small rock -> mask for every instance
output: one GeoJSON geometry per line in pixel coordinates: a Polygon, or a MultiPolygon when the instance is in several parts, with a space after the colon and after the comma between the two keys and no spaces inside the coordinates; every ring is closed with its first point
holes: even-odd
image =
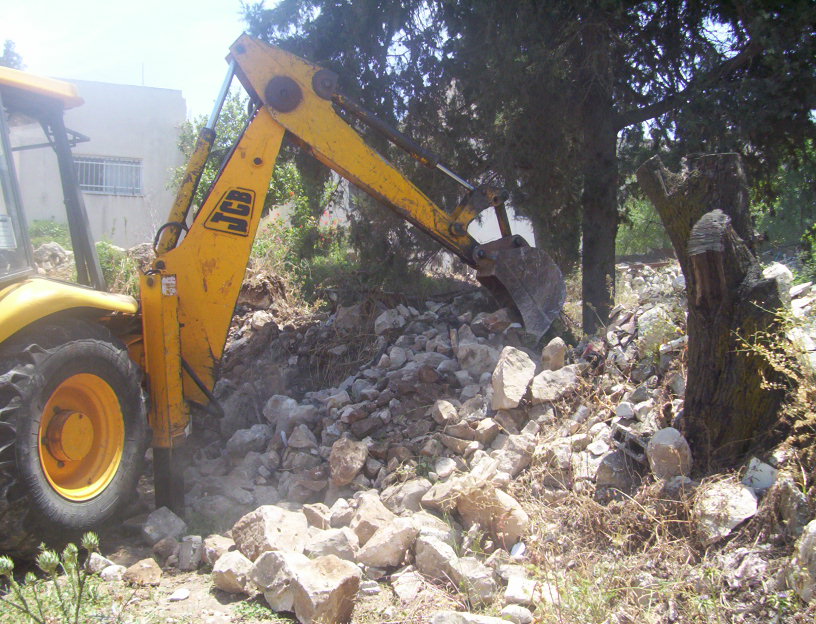
{"type": "Polygon", "coordinates": [[[579,381],[578,373],[579,369],[578,365],[573,364],[561,368],[555,371],[545,370],[534,377],[531,386],[531,396],[533,405],[548,402],[556,401],[572,392],[578,387],[579,381]]]}
{"type": "Polygon", "coordinates": [[[235,548],[235,544],[233,540],[229,538],[215,534],[205,538],[203,543],[204,549],[203,560],[209,566],[213,566],[220,556],[229,551],[235,548]]]}
{"type": "Polygon", "coordinates": [[[444,480],[456,471],[457,467],[457,463],[452,459],[448,457],[442,457],[437,459],[434,466],[434,470],[440,479],[444,480]]]}
{"type": "Polygon", "coordinates": [[[356,561],[359,548],[359,540],[354,532],[348,527],[329,529],[321,531],[312,537],[307,543],[304,549],[304,553],[309,557],[314,558],[331,554],[348,561],[356,561]]]}
{"type": "Polygon", "coordinates": [[[530,464],[536,444],[535,437],[530,435],[510,435],[500,449],[496,450],[490,455],[499,462],[497,469],[502,472],[506,472],[512,477],[514,477],[530,464]]]}
{"type": "Polygon", "coordinates": [[[354,600],[359,589],[362,573],[353,563],[339,559],[331,554],[311,561],[299,569],[293,585],[294,591],[294,612],[299,621],[303,623],[320,622],[324,624],[344,624],[349,622],[355,604],[354,600]]]}
{"type": "Polygon", "coordinates": [[[232,529],[232,535],[238,549],[242,553],[253,562],[263,552],[271,550],[290,550],[302,553],[309,535],[308,526],[305,516],[301,513],[292,512],[273,505],[264,505],[240,518],[232,529]]]}
{"type": "Polygon", "coordinates": [[[383,505],[376,491],[369,491],[358,494],[358,504],[357,508],[348,526],[355,532],[362,547],[378,529],[390,523],[397,517],[383,505]]]}
{"type": "Polygon", "coordinates": [[[494,410],[516,408],[526,393],[529,385],[535,373],[535,364],[529,356],[522,351],[511,346],[506,346],[501,352],[496,368],[493,372],[491,381],[493,390],[491,405],[494,410]]]}
{"type": "Polygon", "coordinates": [[[492,603],[498,592],[499,587],[492,570],[474,557],[462,557],[455,563],[454,570],[456,576],[455,580],[459,588],[473,604],[484,605],[492,603]]]}
{"type": "Polygon", "coordinates": [[[762,494],[768,490],[775,482],[779,471],[771,466],[761,461],[758,458],[754,457],[750,460],[744,476],[742,480],[742,484],[747,486],[754,490],[755,493],[762,494]]]}
{"type": "Polygon", "coordinates": [[[106,568],[114,564],[113,562],[96,552],[91,552],[85,564],[86,569],[91,573],[95,574],[99,574],[106,568]]]}
{"type": "Polygon", "coordinates": [[[693,514],[695,518],[695,527],[702,543],[706,546],[716,542],[730,534],[732,529],[757,513],[757,498],[751,489],[741,484],[737,484],[729,481],[721,481],[702,485],[698,490],[693,509],[693,514]]]}
{"type": "Polygon", "coordinates": [[[283,611],[290,612],[294,610],[294,587],[300,570],[305,569],[311,561],[302,554],[289,551],[271,551],[262,554],[253,565],[249,575],[252,582],[264,595],[265,600],[272,610],[278,612],[283,611]]]}
{"type": "Polygon", "coordinates": [[[171,602],[176,602],[185,600],[190,597],[190,590],[182,587],[176,590],[169,596],[168,601],[171,602]]]}
{"type": "Polygon", "coordinates": [[[618,418],[627,419],[634,419],[635,417],[634,405],[630,402],[626,401],[623,401],[616,407],[615,414],[618,418]]]}
{"type": "Polygon", "coordinates": [[[152,558],[148,558],[139,561],[127,568],[123,575],[123,579],[126,583],[142,586],[155,586],[159,585],[162,574],[162,570],[152,558]]]}
{"type": "Polygon", "coordinates": [[[532,624],[533,620],[533,615],[531,611],[525,607],[515,604],[509,604],[502,608],[501,615],[502,619],[512,622],[515,624],[532,624]]]}
{"type": "Polygon", "coordinates": [[[314,504],[305,504],[301,509],[310,526],[320,529],[327,529],[331,527],[330,523],[331,513],[329,508],[323,503],[316,503],[314,504]]]}
{"type": "Polygon", "coordinates": [[[383,312],[376,319],[374,325],[375,334],[379,336],[388,332],[404,327],[407,321],[396,309],[391,309],[383,312]]]}
{"type": "Polygon", "coordinates": [[[553,371],[558,370],[564,366],[567,347],[564,341],[559,337],[555,337],[542,349],[541,364],[543,369],[553,371]]]}
{"type": "Polygon", "coordinates": [[[542,601],[552,604],[558,604],[559,600],[558,590],[551,584],[546,582],[530,579],[523,575],[513,575],[509,577],[504,596],[505,603],[510,604],[518,604],[524,606],[531,606],[542,601]]]}
{"type": "Polygon", "coordinates": [[[431,482],[424,478],[412,479],[400,484],[396,484],[385,489],[380,496],[383,503],[389,510],[396,514],[402,514],[407,511],[416,512],[421,509],[421,499],[432,486],[431,482]]]}
{"type": "Polygon", "coordinates": [[[807,497],[799,486],[789,477],[785,477],[776,483],[773,488],[778,491],[778,510],[786,533],[791,536],[796,537],[802,534],[803,529],[810,519],[811,515],[807,497]]]}
{"type": "Polygon", "coordinates": [[[379,583],[375,580],[370,580],[361,582],[359,590],[360,594],[370,596],[379,594],[381,590],[379,583]]]}
{"type": "Polygon", "coordinates": [[[391,576],[391,586],[394,592],[400,600],[402,604],[410,604],[418,597],[420,593],[425,587],[425,582],[423,578],[413,567],[410,566],[391,576]]]}
{"type": "Polygon", "coordinates": [[[632,463],[622,451],[614,451],[603,457],[599,465],[595,477],[596,485],[599,489],[603,487],[616,489],[627,494],[635,489],[640,480],[640,476],[632,463]]]}
{"type": "Polygon", "coordinates": [[[331,480],[335,486],[342,486],[351,483],[363,467],[368,456],[368,446],[363,442],[359,442],[346,438],[341,438],[333,444],[329,460],[331,480]]]}
{"type": "Polygon", "coordinates": [[[178,569],[184,571],[192,571],[197,569],[203,560],[204,548],[202,537],[195,535],[191,535],[183,537],[180,545],[178,555],[178,569]]]}
{"type": "Polygon", "coordinates": [[[426,577],[445,582],[453,583],[457,575],[455,568],[458,558],[452,547],[438,538],[430,535],[421,535],[416,539],[415,550],[415,564],[418,571],[426,577]]]}
{"type": "Polygon", "coordinates": [[[660,479],[668,479],[678,476],[688,476],[691,470],[692,462],[691,451],[687,441],[679,431],[671,426],[654,433],[647,446],[646,452],[652,472],[660,479]]]}
{"type": "Polygon", "coordinates": [[[166,507],[160,507],[149,514],[142,528],[142,534],[145,541],[151,547],[165,537],[179,538],[185,533],[187,526],[185,522],[169,509],[166,507]]]}
{"type": "Polygon", "coordinates": [[[443,426],[458,421],[458,416],[457,411],[454,405],[448,401],[444,400],[437,400],[434,404],[431,410],[431,416],[436,423],[443,426]]]}
{"type": "Polygon", "coordinates": [[[492,372],[499,358],[499,351],[490,345],[479,342],[469,327],[466,326],[458,331],[458,344],[455,350],[456,357],[462,369],[466,370],[476,379],[486,372],[492,372]]]}
{"type": "Polygon", "coordinates": [[[213,566],[212,575],[213,584],[219,589],[228,593],[247,593],[249,576],[253,566],[252,562],[246,557],[238,551],[229,551],[220,556],[213,566]]]}
{"type": "Polygon", "coordinates": [[[410,518],[396,518],[390,523],[379,528],[366,542],[357,555],[357,561],[371,567],[384,568],[398,566],[404,559],[407,551],[412,547],[419,531],[410,518]]]}
{"type": "Polygon", "coordinates": [[[783,264],[779,262],[774,262],[763,269],[762,274],[764,279],[776,279],[782,288],[789,291],[794,279],[791,270],[783,264]]]}
{"type": "Polygon", "coordinates": [[[791,560],[787,567],[786,574],[788,585],[793,588],[801,599],[806,602],[811,602],[816,596],[816,519],[805,526],[802,534],[796,542],[791,560]]]}
{"type": "Polygon", "coordinates": [[[456,508],[466,526],[478,524],[490,533],[500,546],[510,549],[528,530],[530,521],[527,514],[513,497],[501,490],[497,489],[489,483],[477,482],[465,490],[457,499],[456,508]]]}
{"type": "Polygon", "coordinates": [[[274,431],[269,425],[257,424],[247,429],[240,429],[233,434],[227,442],[226,447],[227,452],[231,457],[238,458],[244,457],[250,452],[262,452],[266,447],[268,442],[272,437],[274,431]]]}
{"type": "Polygon", "coordinates": [[[105,568],[99,573],[102,580],[110,582],[118,581],[119,582],[124,579],[124,575],[127,570],[124,566],[113,564],[105,568]]]}
{"type": "Polygon", "coordinates": [[[330,526],[333,528],[339,528],[348,525],[354,513],[354,510],[345,499],[341,498],[334,502],[330,509],[330,526]]]}

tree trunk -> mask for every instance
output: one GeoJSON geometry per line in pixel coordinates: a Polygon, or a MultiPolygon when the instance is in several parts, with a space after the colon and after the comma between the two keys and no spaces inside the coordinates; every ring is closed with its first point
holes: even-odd
{"type": "Polygon", "coordinates": [[[617,142],[617,119],[612,95],[614,82],[610,66],[610,33],[603,25],[603,15],[596,15],[591,18],[592,25],[583,28],[578,63],[581,68],[578,93],[583,129],[583,190],[581,198],[582,208],[582,324],[585,334],[592,334],[608,322],[609,314],[614,304],[615,280],[615,244],[618,222],[617,190],[618,186],[617,142]]]}
{"type": "Polygon", "coordinates": [[[586,140],[586,146],[582,203],[582,324],[585,334],[592,334],[608,322],[609,313],[614,304],[615,280],[615,245],[618,223],[617,198],[618,174],[616,152],[617,133],[611,124],[601,124],[596,133],[586,140]]]}
{"type": "Polygon", "coordinates": [[[639,167],[637,174],[640,185],[657,209],[673,245],[686,280],[688,301],[688,376],[682,429],[693,450],[696,469],[702,471],[733,464],[747,451],[758,435],[769,431],[775,422],[784,393],[780,390],[769,390],[763,382],[781,380],[764,358],[745,348],[741,340],[752,341],[776,330],[776,312],[787,297],[776,280],[763,279],[759,264],[750,247],[752,233],[745,176],[737,153],[701,156],[689,161],[687,169],[678,174],[669,173],[656,156],[639,167]]]}

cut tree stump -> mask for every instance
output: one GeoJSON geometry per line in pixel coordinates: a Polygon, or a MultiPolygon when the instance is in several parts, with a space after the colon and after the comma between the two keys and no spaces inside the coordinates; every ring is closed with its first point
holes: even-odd
{"type": "Polygon", "coordinates": [[[735,464],[763,433],[769,433],[777,419],[784,393],[782,389],[771,389],[762,381],[781,382],[779,374],[755,351],[745,349],[742,340],[752,341],[777,331],[777,311],[789,300],[785,288],[774,279],[764,279],[757,258],[752,250],[753,230],[748,205],[747,185],[739,154],[713,154],[685,159],[683,171],[676,174],[668,171],[657,156],[647,161],[637,170],[638,181],[660,215],[674,248],[686,281],[688,304],[688,373],[682,429],[693,450],[695,469],[701,472],[735,464]]]}

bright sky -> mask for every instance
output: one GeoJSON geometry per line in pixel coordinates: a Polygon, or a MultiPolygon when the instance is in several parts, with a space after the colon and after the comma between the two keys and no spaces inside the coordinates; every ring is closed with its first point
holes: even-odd
{"type": "Polygon", "coordinates": [[[116,0],[0,0],[0,44],[7,39],[13,40],[27,71],[60,78],[98,81],[176,89],[180,89],[187,103],[188,118],[209,113],[227,68],[224,60],[230,44],[243,32],[245,25],[240,15],[240,0],[139,0],[135,2],[116,0]]]}

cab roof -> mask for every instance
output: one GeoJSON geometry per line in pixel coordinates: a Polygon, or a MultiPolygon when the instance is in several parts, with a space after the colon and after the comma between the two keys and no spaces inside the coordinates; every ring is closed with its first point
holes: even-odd
{"type": "Polygon", "coordinates": [[[22,71],[5,67],[0,67],[0,88],[10,87],[60,101],[65,109],[71,108],[81,105],[84,101],[79,95],[75,86],[71,83],[32,74],[22,71]]]}

